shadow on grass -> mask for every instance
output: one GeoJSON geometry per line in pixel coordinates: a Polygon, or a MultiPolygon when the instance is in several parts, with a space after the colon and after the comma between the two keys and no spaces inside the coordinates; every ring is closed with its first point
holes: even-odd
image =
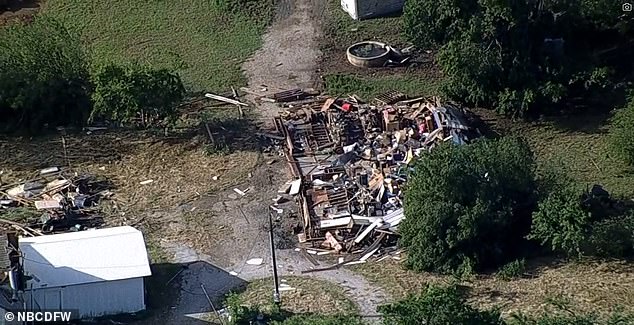
{"type": "Polygon", "coordinates": [[[256,135],[257,127],[251,119],[231,118],[224,118],[212,117],[201,123],[201,127],[209,138],[209,143],[206,149],[209,154],[227,154],[236,151],[256,151],[261,148],[261,144],[256,135]]]}

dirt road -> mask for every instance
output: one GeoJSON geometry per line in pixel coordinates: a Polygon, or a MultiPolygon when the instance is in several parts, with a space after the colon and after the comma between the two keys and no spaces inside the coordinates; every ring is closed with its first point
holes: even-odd
{"type": "MultiPolygon", "coordinates": [[[[270,277],[272,273],[267,227],[269,206],[277,195],[277,189],[291,178],[282,156],[263,156],[263,162],[254,170],[248,183],[237,187],[248,192],[244,197],[229,189],[193,203],[193,207],[201,211],[208,211],[217,227],[227,228],[232,235],[221,238],[208,238],[215,244],[208,251],[198,252],[184,244],[164,242],[163,247],[173,254],[174,262],[186,263],[198,261],[183,272],[180,297],[169,316],[170,321],[186,324],[196,324],[201,322],[195,320],[198,314],[209,310],[209,305],[200,286],[202,283],[213,299],[220,299],[229,290],[255,279],[270,277]],[[257,258],[263,259],[262,265],[251,265],[245,262],[257,258]]],[[[303,88],[314,87],[316,80],[316,71],[320,53],[318,41],[320,29],[315,18],[323,14],[323,0],[287,0],[280,3],[277,13],[277,18],[264,37],[263,47],[248,61],[244,63],[243,69],[249,81],[249,88],[258,90],[264,88],[274,91],[292,88],[303,88]]],[[[350,299],[358,305],[360,311],[369,321],[376,320],[376,308],[387,300],[387,294],[382,290],[373,286],[361,276],[345,269],[311,273],[304,275],[321,279],[343,287],[350,299]]],[[[280,276],[291,275],[300,276],[302,271],[314,266],[300,254],[294,251],[291,241],[293,223],[299,224],[299,220],[290,213],[292,202],[280,206],[286,211],[279,217],[283,220],[276,231],[277,260],[280,276]]],[[[259,115],[262,128],[271,127],[270,120],[280,112],[276,105],[268,103],[258,103],[256,108],[259,115]]]]}

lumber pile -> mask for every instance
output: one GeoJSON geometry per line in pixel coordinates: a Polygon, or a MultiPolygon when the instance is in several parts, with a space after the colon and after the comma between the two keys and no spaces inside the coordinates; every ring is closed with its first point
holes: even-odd
{"type": "Polygon", "coordinates": [[[292,172],[297,178],[291,191],[298,204],[304,232],[298,234],[300,251],[312,252],[316,255],[347,254],[339,264],[362,263],[372,258],[377,259],[385,258],[399,252],[396,246],[399,225],[405,217],[403,203],[403,188],[407,181],[408,173],[416,159],[445,141],[460,145],[467,143],[480,134],[469,125],[468,111],[452,103],[442,101],[438,98],[410,98],[401,92],[391,91],[366,103],[356,96],[337,98],[320,96],[282,104],[286,109],[276,121],[280,133],[286,136],[285,151],[292,172]]]}

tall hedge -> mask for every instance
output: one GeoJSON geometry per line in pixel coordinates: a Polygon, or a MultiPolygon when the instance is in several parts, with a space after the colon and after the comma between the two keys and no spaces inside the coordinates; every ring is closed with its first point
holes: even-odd
{"type": "Polygon", "coordinates": [[[459,270],[479,270],[500,265],[513,259],[530,229],[530,216],[535,200],[535,165],[532,152],[524,141],[514,138],[503,138],[498,140],[482,140],[466,146],[444,145],[421,157],[413,167],[405,192],[405,219],[400,228],[401,244],[408,249],[407,265],[414,270],[448,272],[459,270]]]}

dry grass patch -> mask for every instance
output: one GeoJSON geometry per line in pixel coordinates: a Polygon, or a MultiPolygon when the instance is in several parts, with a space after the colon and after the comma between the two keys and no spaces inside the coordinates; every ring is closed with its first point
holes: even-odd
{"type": "MultiPolygon", "coordinates": [[[[594,311],[604,315],[619,306],[630,312],[634,312],[634,265],[617,261],[609,262],[587,261],[575,263],[545,265],[538,261],[529,261],[526,277],[509,281],[504,281],[492,275],[475,276],[471,281],[460,283],[469,289],[469,301],[479,307],[491,308],[498,305],[506,315],[513,312],[523,312],[532,314],[543,311],[547,304],[545,299],[563,297],[570,300],[575,309],[588,312],[594,311]]],[[[354,267],[353,270],[361,274],[370,281],[381,286],[396,299],[404,298],[410,293],[417,293],[428,284],[436,283],[447,284],[453,281],[454,277],[425,273],[417,273],[404,269],[399,261],[387,260],[379,263],[368,263],[354,267]]]]}
{"type": "MultiPolygon", "coordinates": [[[[337,285],[329,282],[311,279],[296,277],[283,277],[284,282],[280,282],[281,286],[287,285],[296,289],[281,292],[282,301],[281,305],[283,310],[295,314],[310,314],[327,315],[358,314],[358,308],[345,294],[344,289],[337,285]]],[[[273,280],[269,278],[255,281],[250,283],[244,292],[240,293],[240,299],[245,306],[254,307],[259,306],[266,312],[272,304],[273,280]]]]}

